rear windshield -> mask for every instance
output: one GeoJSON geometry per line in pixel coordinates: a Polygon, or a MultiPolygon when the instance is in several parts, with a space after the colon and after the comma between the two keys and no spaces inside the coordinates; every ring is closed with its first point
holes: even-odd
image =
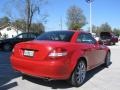
{"type": "Polygon", "coordinates": [[[69,31],[53,31],[49,32],[46,32],[37,37],[36,40],[43,40],[56,41],[64,41],[69,42],[71,39],[74,33],[75,32],[69,31]]]}
{"type": "Polygon", "coordinates": [[[105,39],[109,39],[111,36],[109,32],[101,32],[100,35],[101,38],[105,39]]]}

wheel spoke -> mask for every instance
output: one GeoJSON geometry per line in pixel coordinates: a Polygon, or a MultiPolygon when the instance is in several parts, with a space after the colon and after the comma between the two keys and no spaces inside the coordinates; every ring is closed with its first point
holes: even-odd
{"type": "Polygon", "coordinates": [[[83,62],[79,63],[79,64],[77,68],[76,77],[77,83],[82,83],[84,81],[86,73],[86,68],[84,62],[83,62]]]}

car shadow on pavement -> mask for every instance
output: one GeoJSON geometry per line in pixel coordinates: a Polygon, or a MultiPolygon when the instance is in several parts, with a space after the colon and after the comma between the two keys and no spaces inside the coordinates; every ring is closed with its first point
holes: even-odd
{"type": "Polygon", "coordinates": [[[17,82],[10,82],[11,80],[21,76],[21,75],[13,70],[10,63],[10,58],[9,60],[10,56],[10,52],[1,52],[0,50],[0,90],[7,90],[13,87],[17,86],[17,82]]]}
{"type": "Polygon", "coordinates": [[[29,81],[33,83],[35,83],[39,85],[50,87],[53,89],[65,89],[73,87],[66,82],[68,81],[62,80],[49,80],[51,81],[47,80],[38,78],[25,75],[24,78],[24,79],[29,81]]]}
{"type": "MultiPolygon", "coordinates": [[[[50,87],[53,89],[66,89],[74,87],[72,86],[71,85],[66,82],[68,81],[60,80],[53,80],[49,81],[38,78],[33,77],[25,75],[24,78],[25,79],[33,83],[37,83],[36,84],[45,86],[50,87]]],[[[101,71],[105,68],[103,65],[100,66],[92,70],[87,72],[87,75],[85,81],[81,86],[83,85],[88,81],[95,75],[101,71]]]]}
{"type": "Polygon", "coordinates": [[[82,85],[83,85],[88,81],[94,76],[101,71],[106,68],[109,68],[112,63],[111,61],[108,67],[106,67],[103,65],[101,65],[97,67],[96,68],[89,71],[87,73],[85,81],[82,85]]]}

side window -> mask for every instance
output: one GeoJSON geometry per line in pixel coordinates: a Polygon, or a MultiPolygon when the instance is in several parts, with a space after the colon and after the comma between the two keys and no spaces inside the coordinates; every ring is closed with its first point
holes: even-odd
{"type": "Polygon", "coordinates": [[[24,34],[26,33],[22,34],[21,34],[16,37],[21,39],[24,38],[22,39],[26,38],[30,38],[28,36],[28,34],[24,34]]]}
{"type": "Polygon", "coordinates": [[[16,37],[18,38],[23,38],[23,35],[21,34],[16,37]]]}
{"type": "Polygon", "coordinates": [[[82,43],[95,44],[96,42],[96,41],[90,34],[82,33],[78,36],[77,41],[78,42],[82,43]]]}
{"type": "Polygon", "coordinates": [[[29,38],[36,38],[36,36],[37,35],[33,34],[28,35],[31,37],[29,38]]]}
{"type": "Polygon", "coordinates": [[[23,37],[21,38],[29,38],[28,35],[29,34],[23,34],[23,37]]]}
{"type": "Polygon", "coordinates": [[[23,33],[23,38],[29,38],[27,39],[32,38],[36,38],[35,34],[29,33],[25,33],[24,35],[23,33]]]}
{"type": "Polygon", "coordinates": [[[85,35],[81,34],[80,34],[77,39],[77,42],[80,42],[78,43],[82,42],[83,36],[85,35]]]}

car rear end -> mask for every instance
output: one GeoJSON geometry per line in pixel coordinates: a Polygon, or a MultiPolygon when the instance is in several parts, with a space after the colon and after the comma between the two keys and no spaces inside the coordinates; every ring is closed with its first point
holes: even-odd
{"type": "Polygon", "coordinates": [[[111,38],[112,38],[110,33],[108,32],[101,32],[100,35],[99,43],[102,44],[106,45],[110,45],[111,43],[111,38]]]}
{"type": "Polygon", "coordinates": [[[27,74],[33,76],[44,78],[61,79],[67,79],[69,75],[68,74],[69,69],[68,66],[68,61],[70,61],[68,57],[68,53],[66,49],[64,48],[56,47],[58,48],[53,48],[53,47],[41,44],[42,45],[38,44],[40,45],[33,44],[29,45],[21,44],[23,45],[18,44],[15,48],[12,54],[11,58],[11,62],[14,69],[21,72],[22,73],[27,74]]]}
{"type": "Polygon", "coordinates": [[[24,74],[26,74],[32,76],[43,78],[54,79],[68,79],[70,75],[69,64],[70,60],[69,56],[70,57],[69,51],[70,47],[69,42],[53,41],[48,41],[44,40],[40,41],[39,40],[35,40],[33,41],[25,42],[17,44],[14,49],[11,56],[11,63],[14,69],[24,74]]]}
{"type": "Polygon", "coordinates": [[[113,33],[109,32],[101,32],[100,35],[99,43],[101,44],[108,45],[116,45],[114,44],[118,42],[118,39],[113,33]]]}

